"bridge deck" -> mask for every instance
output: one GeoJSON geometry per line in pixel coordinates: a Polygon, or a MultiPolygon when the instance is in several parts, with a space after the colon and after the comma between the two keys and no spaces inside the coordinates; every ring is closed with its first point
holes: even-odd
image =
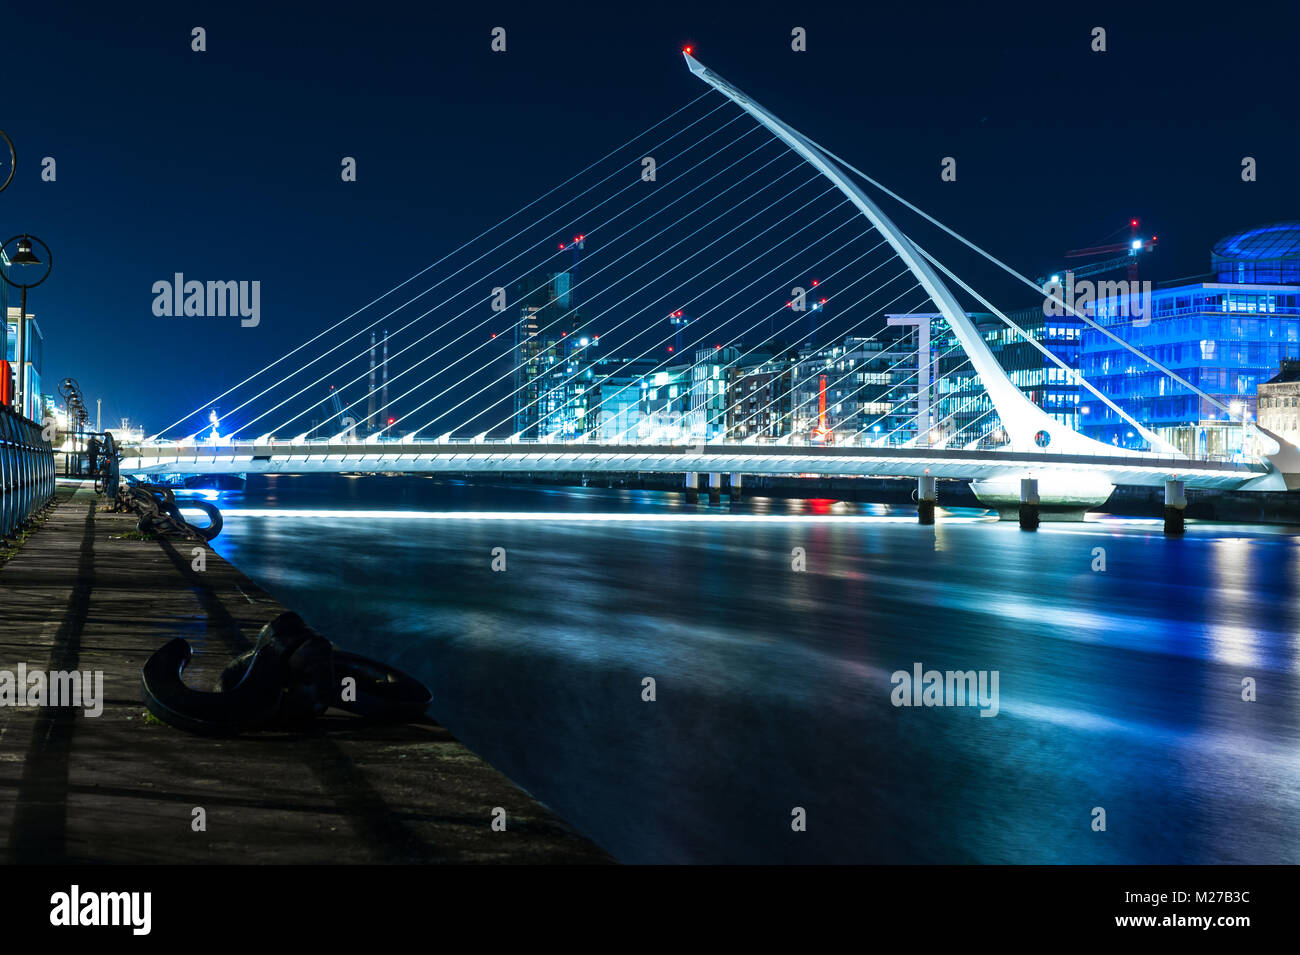
{"type": "Polygon", "coordinates": [[[1237,490],[1270,474],[1264,465],[1198,461],[1128,454],[1104,456],[941,449],[708,444],[689,446],[505,443],[422,443],[395,442],[330,444],[261,443],[208,447],[150,446],[126,449],[122,470],[137,473],[306,473],[372,471],[403,472],[627,472],[674,473],[689,471],[774,475],[813,474],[825,476],[915,477],[924,475],[967,480],[1058,476],[1083,482],[1157,486],[1174,477],[1192,486],[1237,490]]]}

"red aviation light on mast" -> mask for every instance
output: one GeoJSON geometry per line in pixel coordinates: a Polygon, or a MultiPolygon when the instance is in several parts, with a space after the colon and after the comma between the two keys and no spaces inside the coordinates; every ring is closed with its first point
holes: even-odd
{"type": "Polygon", "coordinates": [[[683,48],[683,53],[690,56],[693,52],[693,46],[688,45],[683,48]]]}

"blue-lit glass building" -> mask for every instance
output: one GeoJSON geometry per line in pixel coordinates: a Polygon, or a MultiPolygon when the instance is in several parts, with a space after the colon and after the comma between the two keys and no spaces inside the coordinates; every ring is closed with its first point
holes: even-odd
{"type": "MultiPolygon", "coordinates": [[[[1063,368],[991,313],[969,313],[990,350],[1015,385],[1033,402],[1070,428],[1078,428],[1080,388],[1073,376],[1078,366],[1083,322],[1071,315],[1047,316],[1042,305],[1007,313],[1007,317],[1067,366],[1063,368]]],[[[991,448],[1003,445],[1007,439],[987,391],[952,332],[946,330],[936,337],[936,347],[941,355],[936,384],[937,427],[944,441],[955,441],[963,446],[991,448]]]]}
{"type": "MultiPolygon", "coordinates": [[[[1257,387],[1275,375],[1284,359],[1300,357],[1300,220],[1261,226],[1221,239],[1212,250],[1212,270],[1206,281],[1152,290],[1148,312],[1135,319],[1126,294],[1097,299],[1086,310],[1096,322],[1232,409],[1232,417],[1255,420],[1257,387]]],[[[1201,457],[1232,458],[1243,453],[1243,429],[1228,422],[1230,416],[1095,330],[1085,326],[1080,344],[1079,368],[1082,375],[1129,414],[1186,453],[1201,457]]],[[[1123,419],[1085,390],[1080,397],[1079,429],[1088,436],[1119,446],[1141,448],[1144,444],[1123,419]]]]}

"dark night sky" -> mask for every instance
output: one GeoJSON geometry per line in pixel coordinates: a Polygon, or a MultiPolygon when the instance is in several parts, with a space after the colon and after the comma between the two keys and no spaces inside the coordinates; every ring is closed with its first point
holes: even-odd
{"type": "MultiPolygon", "coordinates": [[[[680,61],[682,44],[774,112],[1032,277],[1058,267],[1066,249],[1097,244],[1135,215],[1160,236],[1160,251],[1143,277],[1164,280],[1205,272],[1213,240],[1239,228],[1300,215],[1295,5],[1217,5],[1204,17],[1194,6],[1143,4],[1055,9],[855,4],[473,4],[451,13],[440,4],[241,4],[23,5],[7,16],[5,60],[8,96],[0,121],[19,149],[18,176],[0,200],[10,233],[31,230],[55,249],[55,273],[30,299],[46,337],[45,390],[72,374],[91,401],[102,396],[106,426],[124,415],[159,428],[436,259],[704,91],[680,61]],[[256,279],[262,282],[262,325],[243,330],[236,319],[156,318],[150,286],[178,271],[197,279],[256,279]],[[958,182],[939,182],[940,157],[957,157],[958,182]],[[508,29],[508,53],[488,50],[493,26],[508,29]],[[1093,26],[1108,29],[1108,53],[1089,51],[1093,26]],[[790,52],[793,26],[808,29],[808,53],[790,52]],[[342,156],[358,159],[358,182],[340,181],[342,156]],[[190,51],[190,28],[206,27],[208,52],[190,51]],[[1240,182],[1240,161],[1258,159],[1259,182],[1240,182]],[[57,159],[57,182],[39,181],[43,156],[57,159]]],[[[982,274],[1007,308],[1032,304],[1032,294],[982,274]]],[[[971,261],[958,254],[947,261],[959,271],[971,261]]]]}

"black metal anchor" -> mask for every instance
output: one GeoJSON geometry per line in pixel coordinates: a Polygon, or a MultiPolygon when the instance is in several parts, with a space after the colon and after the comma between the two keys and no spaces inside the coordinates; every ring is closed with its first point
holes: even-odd
{"type": "Polygon", "coordinates": [[[335,649],[329,641],[307,626],[297,614],[288,611],[263,627],[253,649],[233,659],[221,675],[222,692],[205,692],[187,687],[180,676],[192,653],[187,641],[177,637],[154,653],[142,668],[142,692],[147,709],[160,720],[187,731],[207,735],[229,735],[273,725],[301,727],[334,706],[376,721],[407,722],[422,719],[432,695],[420,682],[397,669],[365,657],[335,649]]]}

